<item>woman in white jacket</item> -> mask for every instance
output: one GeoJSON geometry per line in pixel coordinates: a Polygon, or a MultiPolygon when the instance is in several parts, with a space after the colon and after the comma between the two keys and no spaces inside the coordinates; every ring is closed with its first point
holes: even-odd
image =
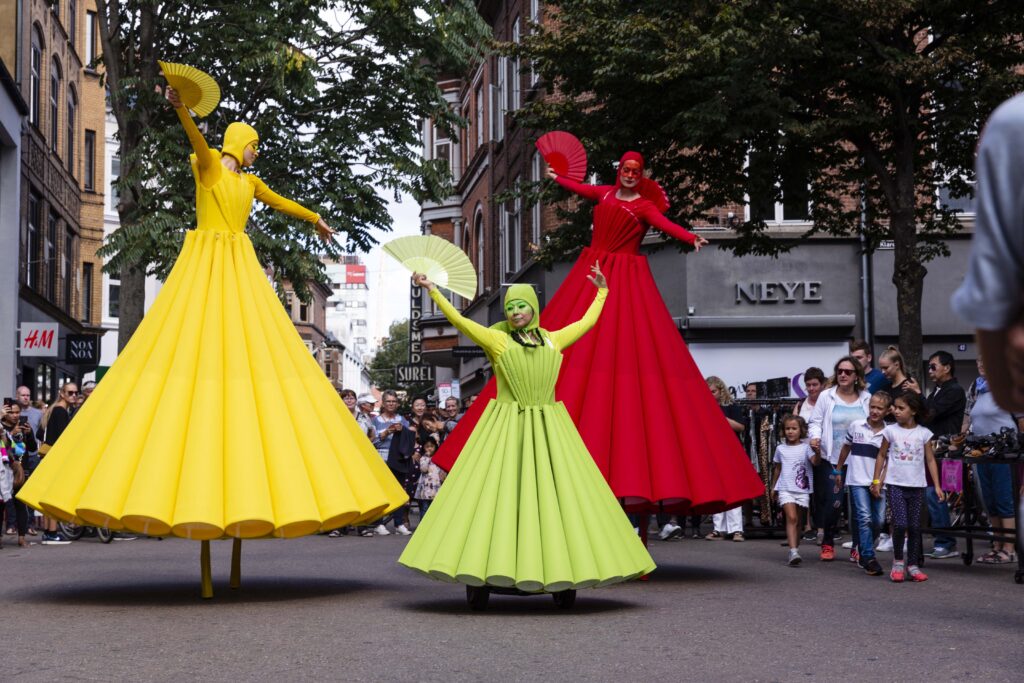
{"type": "Polygon", "coordinates": [[[849,427],[853,422],[867,418],[870,395],[865,389],[865,380],[862,367],[854,358],[847,356],[840,359],[835,365],[830,388],[820,394],[814,408],[809,425],[810,444],[822,457],[819,465],[814,467],[813,490],[813,510],[815,526],[823,530],[820,559],[824,561],[831,561],[835,558],[834,539],[842,499],[843,477],[842,472],[836,469],[843,441],[849,427]]]}

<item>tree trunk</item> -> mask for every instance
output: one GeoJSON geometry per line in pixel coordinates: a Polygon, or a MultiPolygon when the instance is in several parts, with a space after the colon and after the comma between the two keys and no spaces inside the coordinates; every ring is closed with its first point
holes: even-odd
{"type": "Polygon", "coordinates": [[[145,311],[145,293],[146,273],[144,268],[136,267],[123,267],[120,276],[120,289],[118,335],[118,354],[123,350],[142,321],[145,311]]]}
{"type": "Polygon", "coordinates": [[[907,374],[914,377],[923,387],[923,379],[921,371],[922,341],[922,308],[923,286],[927,270],[920,261],[917,252],[916,220],[913,208],[908,208],[892,215],[892,231],[894,238],[894,269],[892,281],[896,289],[899,330],[899,338],[898,345],[905,361],[907,374]]]}

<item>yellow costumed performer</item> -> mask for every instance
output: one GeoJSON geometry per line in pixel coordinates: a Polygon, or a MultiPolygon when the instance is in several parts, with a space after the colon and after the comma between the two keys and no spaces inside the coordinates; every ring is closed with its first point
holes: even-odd
{"type": "Polygon", "coordinates": [[[289,538],[373,520],[406,503],[407,497],[307,349],[268,280],[244,231],[254,198],[283,213],[315,224],[323,240],[334,234],[320,216],[271,191],[263,181],[245,171],[257,157],[258,133],[239,121],[227,126],[222,151],[211,150],[173,87],[166,90],[195,153],[191,157],[196,190],[197,228],[187,233],[181,253],[151,309],[122,353],[18,495],[23,502],[58,519],[158,536],[171,535],[202,541],[202,595],[212,597],[208,540],[234,538],[231,585],[238,587],[240,539],[270,537],[289,538]]]}

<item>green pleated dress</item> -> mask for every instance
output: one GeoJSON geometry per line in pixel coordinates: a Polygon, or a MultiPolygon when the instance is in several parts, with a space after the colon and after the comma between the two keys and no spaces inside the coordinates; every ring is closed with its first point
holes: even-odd
{"type": "MultiPolygon", "coordinates": [[[[489,403],[458,460],[398,562],[435,579],[477,586],[515,587],[527,592],[551,592],[607,585],[632,579],[652,571],[656,567],[594,462],[563,404],[553,399],[563,351],[597,323],[608,289],[601,289],[583,319],[558,331],[542,331],[544,346],[523,346],[512,339],[505,324],[488,328],[462,317],[435,288],[430,295],[449,320],[487,353],[497,377],[497,397],[489,403]]],[[[533,289],[523,284],[510,288],[505,300],[523,299],[539,310],[533,289]]]]}

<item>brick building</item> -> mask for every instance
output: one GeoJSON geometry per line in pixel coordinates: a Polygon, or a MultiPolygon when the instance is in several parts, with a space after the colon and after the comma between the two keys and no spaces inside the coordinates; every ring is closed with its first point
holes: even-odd
{"type": "Polygon", "coordinates": [[[41,323],[57,324],[57,355],[45,357],[21,356],[17,364],[18,381],[32,387],[35,398],[51,399],[62,382],[79,379],[90,366],[67,362],[67,334],[100,333],[100,264],[94,255],[102,237],[102,194],[97,159],[102,159],[102,124],[105,96],[98,75],[88,67],[96,48],[94,4],[73,0],[29,0],[19,3],[4,3],[0,15],[0,59],[13,67],[13,80],[29,111],[21,136],[19,263],[19,326],[41,323]]]}

